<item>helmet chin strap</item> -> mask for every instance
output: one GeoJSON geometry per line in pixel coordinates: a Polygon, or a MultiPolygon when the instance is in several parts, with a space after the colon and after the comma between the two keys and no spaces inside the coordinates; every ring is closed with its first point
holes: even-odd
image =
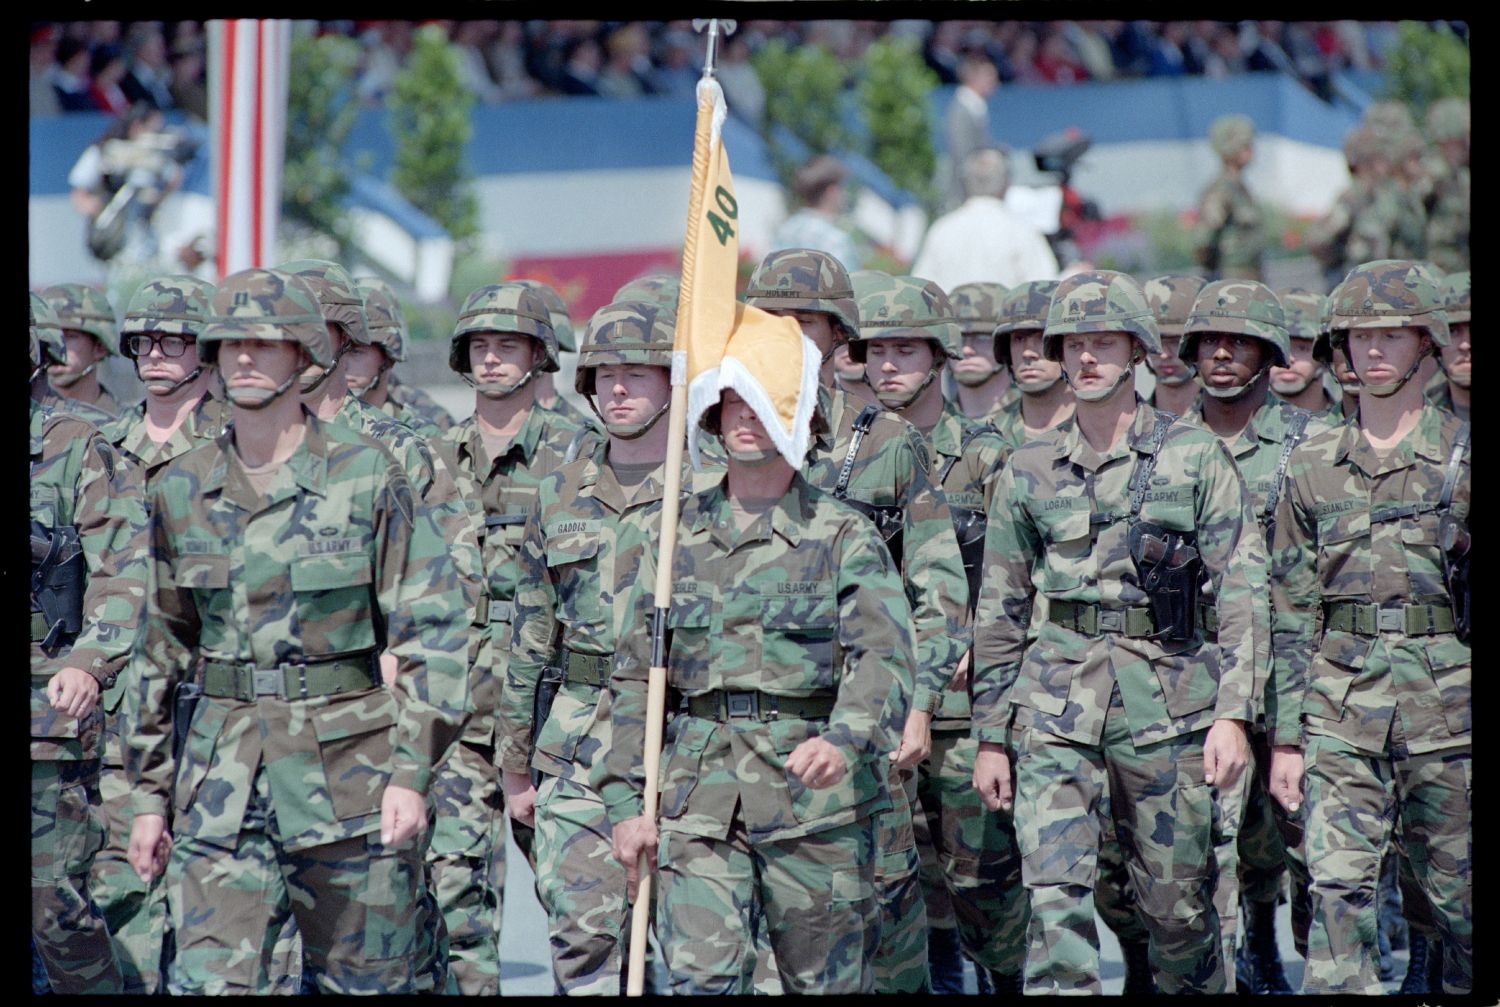
{"type": "MultiPolygon", "coordinates": [[[[159,386],[148,382],[143,378],[141,379],[147,390],[160,397],[170,396],[197,379],[204,372],[201,364],[196,367],[183,378],[167,386],[164,390],[158,391],[153,390],[159,386]]],[[[137,373],[139,378],[139,361],[137,361],[137,373]]]]}
{"type": "Polygon", "coordinates": [[[238,407],[253,410],[263,409],[288,392],[297,384],[303,371],[299,370],[289,375],[287,379],[268,392],[263,389],[226,387],[226,396],[231,403],[238,407]]]}
{"type": "Polygon", "coordinates": [[[1052,389],[1064,376],[1059,368],[1059,373],[1052,378],[1044,381],[1035,381],[1023,382],[1018,379],[1013,379],[1016,386],[1022,395],[1033,396],[1044,394],[1052,389]]]}
{"type": "Polygon", "coordinates": [[[363,401],[380,383],[385,374],[393,367],[393,362],[387,358],[366,387],[355,396],[363,401]]]}
{"type": "Polygon", "coordinates": [[[1284,396],[1293,396],[1300,395],[1315,382],[1320,380],[1325,367],[1319,363],[1310,376],[1295,387],[1287,386],[1278,389],[1273,378],[1272,389],[1276,394],[1284,396]]]}
{"type": "Polygon", "coordinates": [[[306,395],[314,392],[323,385],[336,368],[349,348],[353,345],[353,341],[346,338],[340,346],[334,353],[329,363],[320,375],[311,381],[302,383],[300,393],[306,395]]]}
{"type": "MultiPolygon", "coordinates": [[[[898,413],[902,412],[912,406],[916,401],[936,379],[939,372],[939,367],[933,367],[927,373],[920,385],[909,394],[887,398],[876,391],[877,398],[887,410],[898,413]]],[[[865,383],[869,383],[867,375],[865,383]]]]}
{"type": "Polygon", "coordinates": [[[609,423],[601,413],[591,395],[586,400],[595,414],[603,424],[609,436],[623,440],[635,440],[646,434],[670,411],[670,401],[665,403],[645,421],[641,423],[629,424],[609,423]]]}
{"type": "Polygon", "coordinates": [[[1244,384],[1223,388],[1217,387],[1210,384],[1205,379],[1200,381],[1204,393],[1221,402],[1232,403],[1238,401],[1255,389],[1269,372],[1270,364],[1268,363],[1263,366],[1244,384]]]}
{"type": "Polygon", "coordinates": [[[1107,389],[1084,392],[1080,390],[1074,385],[1070,375],[1063,368],[1062,376],[1074,393],[1075,397],[1081,401],[1092,403],[1104,402],[1116,394],[1120,389],[1127,378],[1131,377],[1136,360],[1132,360],[1130,365],[1122,369],[1119,375],[1107,389]]]}
{"type": "Polygon", "coordinates": [[[1198,376],[1198,367],[1193,364],[1185,364],[1185,369],[1180,375],[1169,378],[1163,376],[1153,369],[1152,373],[1158,383],[1170,387],[1179,387],[1188,383],[1198,376]]]}
{"type": "Polygon", "coordinates": [[[970,387],[977,387],[986,383],[1002,371],[1001,364],[995,363],[988,372],[981,377],[970,375],[966,377],[964,372],[954,369],[954,380],[960,384],[970,387]]]}
{"type": "Polygon", "coordinates": [[[755,467],[760,467],[782,459],[780,452],[775,447],[758,449],[737,451],[726,446],[726,454],[738,464],[755,467]]]}
{"type": "MultiPolygon", "coordinates": [[[[1393,382],[1380,384],[1375,384],[1368,382],[1362,382],[1361,389],[1381,398],[1388,397],[1397,393],[1417,372],[1426,354],[1418,353],[1409,368],[1397,379],[1393,382]]],[[[1348,356],[1347,345],[1346,341],[1346,357],[1348,356]]],[[[1351,357],[1350,362],[1351,370],[1353,366],[1351,357]]]]}
{"type": "Polygon", "coordinates": [[[80,371],[76,372],[65,372],[61,375],[55,376],[49,375],[49,380],[56,386],[65,388],[71,387],[95,371],[100,361],[96,360],[80,371]]]}
{"type": "Polygon", "coordinates": [[[1461,388],[1467,389],[1471,386],[1472,375],[1466,376],[1459,376],[1449,371],[1447,366],[1442,357],[1440,352],[1435,351],[1435,355],[1438,361],[1439,366],[1448,381],[1461,388]]]}
{"type": "Polygon", "coordinates": [[[481,384],[473,380],[472,373],[464,376],[474,388],[479,394],[493,400],[498,400],[508,398],[518,392],[534,378],[538,372],[537,367],[533,366],[519,379],[513,384],[507,387],[491,383],[481,384]]]}

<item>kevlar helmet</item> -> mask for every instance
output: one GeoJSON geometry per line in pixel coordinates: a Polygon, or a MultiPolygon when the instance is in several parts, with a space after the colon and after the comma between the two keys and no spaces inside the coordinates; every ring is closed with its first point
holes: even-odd
{"type": "Polygon", "coordinates": [[[208,323],[212,310],[213,285],[191,275],[169,275],[148,281],[139,288],[130,300],[120,327],[119,347],[121,355],[133,359],[134,355],[127,344],[131,335],[149,332],[197,337],[208,323]]]}
{"type": "Polygon", "coordinates": [[[43,297],[35,292],[30,292],[29,350],[33,371],[47,363],[66,363],[66,352],[62,336],[62,326],[55,311],[43,297]]]}
{"type": "Polygon", "coordinates": [[[953,308],[962,335],[992,336],[996,326],[1001,322],[1001,305],[1008,291],[1005,285],[995,282],[974,282],[956,286],[949,294],[949,300],[953,308]]]}
{"type": "Polygon", "coordinates": [[[671,369],[676,314],[659,304],[648,301],[616,301],[597,310],[588,323],[580,349],[574,384],[576,391],[585,396],[594,395],[595,375],[598,366],[616,364],[638,364],[671,369]]]}
{"type": "Polygon", "coordinates": [[[1273,351],[1270,363],[1283,368],[1290,365],[1291,356],[1284,311],[1274,292],[1264,284],[1249,280],[1229,279],[1206,284],[1195,300],[1185,326],[1178,354],[1183,361],[1191,365],[1196,364],[1200,339],[1205,334],[1224,334],[1253,337],[1269,345],[1273,351]]]}
{"type": "Polygon", "coordinates": [[[1007,367],[1011,367],[1010,336],[1012,332],[1045,329],[1047,316],[1053,294],[1057,286],[1057,280],[1023,282],[1011,289],[1002,301],[1000,308],[1000,321],[993,332],[996,338],[994,349],[998,362],[1007,367]]]}
{"type": "Polygon", "coordinates": [[[559,351],[568,352],[577,352],[578,347],[573,326],[566,303],[558,292],[547,284],[537,280],[524,278],[511,281],[527,286],[541,294],[549,312],[554,334],[559,351]]]}
{"type": "Polygon", "coordinates": [[[1408,106],[1403,102],[1395,100],[1382,100],[1370,104],[1365,110],[1361,119],[1361,125],[1368,126],[1383,139],[1387,139],[1392,135],[1405,130],[1414,130],[1416,126],[1415,120],[1408,106]]]}
{"type": "Polygon", "coordinates": [[[391,364],[405,361],[406,322],[398,300],[388,286],[378,280],[361,281],[356,289],[362,299],[370,343],[381,348],[391,364]]]}
{"type": "Polygon", "coordinates": [[[461,375],[469,375],[468,337],[475,332],[515,333],[530,337],[543,347],[544,359],[533,368],[544,373],[559,371],[558,349],[546,301],[540,293],[528,285],[516,282],[483,286],[472,292],[462,306],[450,344],[449,363],[451,369],[461,375]]]}
{"type": "Polygon", "coordinates": [[[1239,114],[1223,115],[1214,120],[1210,127],[1209,136],[1211,147],[1220,158],[1226,158],[1250,145],[1254,141],[1255,132],[1254,123],[1249,117],[1239,114]]]}
{"type": "Polygon", "coordinates": [[[110,355],[118,352],[118,333],[115,313],[106,295],[96,288],[76,283],[66,283],[46,287],[41,294],[53,309],[63,330],[78,330],[86,333],[98,340],[110,355]]]}
{"type": "Polygon", "coordinates": [[[1443,306],[1449,324],[1468,323],[1471,319],[1471,274],[1469,269],[1448,274],[1442,282],[1443,306]]]}
{"type": "Polygon", "coordinates": [[[675,273],[651,273],[630,281],[617,290],[611,298],[612,303],[631,301],[644,301],[658,304],[675,314],[678,303],[680,287],[680,276],[675,273]]]}
{"type": "Polygon", "coordinates": [[[1323,320],[1327,312],[1328,296],[1301,287],[1289,287],[1276,291],[1277,296],[1282,306],[1289,338],[1315,340],[1322,330],[1323,320]]]}
{"type": "Polygon", "coordinates": [[[302,345],[315,365],[327,367],[334,353],[316,294],[302,277],[279,270],[252,268],[226,276],[214,290],[209,322],[198,335],[199,358],[206,365],[217,365],[219,345],[223,340],[256,340],[297,342],[302,345]]]}
{"type": "Polygon", "coordinates": [[[1348,331],[1354,328],[1372,328],[1421,327],[1429,333],[1435,346],[1449,346],[1448,320],[1443,307],[1444,299],[1440,283],[1427,268],[1414,261],[1386,259],[1364,263],[1352,270],[1330,295],[1329,344],[1335,351],[1347,341],[1348,331]]]}
{"type": "Polygon", "coordinates": [[[938,367],[942,358],[962,359],[962,333],[947,295],[932,281],[910,276],[889,277],[889,283],[862,295],[858,302],[861,322],[858,337],[849,342],[849,357],[862,365],[867,359],[867,342],[876,339],[924,339],[934,344],[934,367],[938,367]]]}
{"type": "Polygon", "coordinates": [[[281,264],[277,270],[298,275],[315,294],[324,320],[340,325],[347,336],[355,345],[368,345],[370,341],[362,300],[353,279],[342,266],[332,261],[315,259],[300,259],[281,264]]]}
{"type": "Polygon", "coordinates": [[[1425,116],[1426,131],[1429,138],[1435,143],[1469,139],[1471,129],[1471,115],[1470,104],[1466,99],[1449,96],[1437,100],[1430,105],[1425,116]]]}
{"type": "Polygon", "coordinates": [[[1181,336],[1195,300],[1207,282],[1205,278],[1189,274],[1165,274],[1146,281],[1142,288],[1143,292],[1156,320],[1159,334],[1163,336],[1181,336]]]}
{"type": "Polygon", "coordinates": [[[1050,304],[1043,336],[1043,354],[1046,359],[1062,361],[1062,337],[1071,334],[1118,331],[1127,333],[1149,354],[1160,354],[1162,350],[1154,315],[1139,285],[1127,274],[1109,270],[1091,270],[1073,274],[1058,282],[1050,304]]]}
{"type": "Polygon", "coordinates": [[[858,339],[859,313],[849,274],[834,256],[822,251],[805,248],[795,248],[770,252],[751,276],[744,300],[747,305],[770,311],[811,311],[831,314],[835,330],[843,335],[834,341],[858,339]]]}

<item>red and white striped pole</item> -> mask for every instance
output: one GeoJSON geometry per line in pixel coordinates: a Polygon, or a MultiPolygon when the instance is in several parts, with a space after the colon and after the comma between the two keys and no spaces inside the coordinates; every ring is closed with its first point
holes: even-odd
{"type": "Polygon", "coordinates": [[[280,213],[282,169],[284,155],[291,25],[290,20],[234,19],[208,22],[209,125],[212,138],[212,164],[216,220],[216,264],[218,278],[246,268],[273,266],[280,213]]]}

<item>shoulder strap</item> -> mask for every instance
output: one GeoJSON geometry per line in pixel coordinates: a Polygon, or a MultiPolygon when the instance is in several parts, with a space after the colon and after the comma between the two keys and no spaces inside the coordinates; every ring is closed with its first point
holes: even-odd
{"type": "Polygon", "coordinates": [[[1288,424],[1288,430],[1284,440],[1268,495],[1263,517],[1263,521],[1268,524],[1273,521],[1291,453],[1302,438],[1307,424],[1311,417],[1309,413],[1304,411],[1294,414],[1288,424]]]}
{"type": "Polygon", "coordinates": [[[862,440],[871,427],[880,407],[874,404],[867,404],[853,422],[853,433],[848,450],[833,490],[833,495],[840,500],[846,497],[848,484],[862,440]]]}
{"type": "Polygon", "coordinates": [[[583,425],[575,432],[566,449],[563,458],[563,464],[568,464],[576,460],[584,439],[593,429],[587,425],[583,425]]]}
{"type": "Polygon", "coordinates": [[[1144,500],[1144,496],[1163,444],[1166,432],[1174,420],[1174,415],[1161,410],[1155,410],[1155,425],[1152,433],[1153,449],[1145,459],[1138,459],[1130,484],[1130,516],[1133,520],[1139,513],[1144,500]]]}
{"type": "Polygon", "coordinates": [[[1441,490],[1438,507],[1440,513],[1450,509],[1453,495],[1459,474],[1460,463],[1470,435],[1470,423],[1466,420],[1460,428],[1449,459],[1443,485],[1441,490]]]}
{"type": "Polygon", "coordinates": [[[952,468],[967,452],[974,439],[986,432],[994,432],[998,437],[999,431],[990,423],[976,423],[964,427],[964,431],[961,436],[958,455],[949,457],[938,476],[936,483],[940,488],[950,473],[952,468]]]}

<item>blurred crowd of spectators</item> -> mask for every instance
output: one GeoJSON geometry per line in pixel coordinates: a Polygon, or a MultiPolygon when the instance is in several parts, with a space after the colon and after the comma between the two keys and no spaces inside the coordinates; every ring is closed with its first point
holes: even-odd
{"type": "MultiPolygon", "coordinates": [[[[996,65],[1002,83],[1047,84],[1177,75],[1223,76],[1265,70],[1290,72],[1326,97],[1330,75],[1345,68],[1379,70],[1396,38],[1396,22],[1324,21],[986,21],[750,20],[721,46],[717,70],[732,109],[752,122],[759,120],[766,96],[750,64],[750,55],[772,38],[797,46],[822,45],[847,62],[857,61],[873,40],[892,32],[920,39],[927,62],[945,85],[957,83],[957,67],[965,52],[981,51],[996,65]]],[[[493,103],[551,95],[593,95],[628,98],[654,94],[691,95],[701,67],[705,43],[686,20],[672,21],[441,21],[460,52],[465,77],[480,103],[493,103]]],[[[201,117],[206,113],[203,22],[33,22],[31,36],[31,114],[85,110],[119,112],[137,100],[201,117]]],[[[358,37],[364,50],[358,93],[366,103],[380,104],[401,66],[420,21],[324,21],[316,29],[358,37]]]]}

